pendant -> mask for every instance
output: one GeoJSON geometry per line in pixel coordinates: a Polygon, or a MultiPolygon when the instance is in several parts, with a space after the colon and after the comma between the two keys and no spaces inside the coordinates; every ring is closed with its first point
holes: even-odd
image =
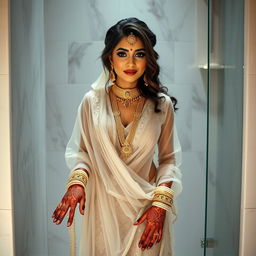
{"type": "Polygon", "coordinates": [[[130,101],[126,100],[124,101],[124,105],[126,108],[130,106],[130,101]]]}
{"type": "Polygon", "coordinates": [[[129,157],[133,152],[132,147],[130,144],[126,144],[122,146],[121,151],[121,155],[125,158],[129,157]]]}

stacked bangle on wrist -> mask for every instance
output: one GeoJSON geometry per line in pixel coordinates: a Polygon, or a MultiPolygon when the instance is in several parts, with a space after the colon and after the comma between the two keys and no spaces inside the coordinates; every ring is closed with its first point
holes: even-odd
{"type": "Polygon", "coordinates": [[[78,170],[73,171],[71,174],[67,183],[67,189],[71,186],[76,184],[78,185],[82,185],[84,188],[85,189],[89,178],[88,173],[81,169],[76,169],[78,170]]]}
{"type": "Polygon", "coordinates": [[[153,201],[152,205],[155,206],[159,207],[167,211],[172,211],[173,202],[174,192],[172,189],[165,186],[159,186],[154,190],[153,201]]]}

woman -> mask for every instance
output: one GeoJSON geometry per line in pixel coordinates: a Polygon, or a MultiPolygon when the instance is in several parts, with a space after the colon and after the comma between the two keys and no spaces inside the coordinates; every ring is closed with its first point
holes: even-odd
{"type": "Polygon", "coordinates": [[[68,167],[72,170],[67,185],[67,191],[52,215],[54,223],[60,224],[69,210],[68,228],[72,225],[76,206],[79,202],[79,211],[83,216],[82,220],[80,246],[80,255],[100,256],[135,255],[173,255],[171,225],[176,219],[174,199],[182,191],[181,174],[179,168],[181,161],[180,155],[181,151],[174,123],[175,98],[168,96],[166,87],[161,86],[158,76],[159,68],[157,61],[158,55],[153,48],[156,43],[156,37],[145,23],[135,18],[121,20],[107,31],[104,50],[101,57],[105,71],[92,86],[92,90],[86,93],[79,107],[76,121],[71,138],[67,146],[65,157],[68,167]],[[158,145],[158,168],[153,161],[154,151],[158,145]]]}

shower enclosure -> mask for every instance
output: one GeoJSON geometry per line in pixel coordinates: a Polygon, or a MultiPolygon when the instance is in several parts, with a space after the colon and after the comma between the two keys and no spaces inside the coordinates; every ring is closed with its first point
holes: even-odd
{"type": "Polygon", "coordinates": [[[99,57],[104,45],[103,41],[106,29],[122,18],[133,16],[145,21],[156,34],[158,40],[156,49],[160,57],[161,81],[178,100],[178,109],[176,117],[176,124],[183,152],[183,163],[181,167],[183,175],[183,191],[177,199],[178,211],[178,221],[174,223],[175,251],[177,256],[238,256],[239,238],[240,200],[242,149],[243,70],[243,17],[244,0],[238,0],[132,0],[126,1],[106,0],[79,0],[73,1],[45,0],[31,1],[10,0],[11,63],[10,67],[11,91],[12,176],[14,219],[15,256],[68,255],[68,234],[64,223],[60,226],[54,225],[51,220],[52,212],[63,195],[66,181],[69,171],[64,162],[64,150],[71,133],[78,105],[84,94],[90,89],[90,84],[98,77],[101,67],[99,57]]]}
{"type": "Polygon", "coordinates": [[[244,1],[240,0],[210,0],[208,6],[208,50],[207,73],[207,84],[208,92],[207,99],[208,105],[207,124],[207,165],[206,169],[205,236],[201,246],[204,247],[204,255],[211,256],[234,256],[239,255],[240,202],[241,198],[242,149],[243,125],[243,75],[244,53],[244,1]]]}

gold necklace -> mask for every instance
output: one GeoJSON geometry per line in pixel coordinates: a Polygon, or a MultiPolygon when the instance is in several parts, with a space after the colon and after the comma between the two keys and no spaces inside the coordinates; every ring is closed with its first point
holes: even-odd
{"type": "Polygon", "coordinates": [[[139,100],[138,104],[137,104],[133,119],[131,128],[126,138],[125,137],[124,132],[124,128],[122,124],[120,113],[117,102],[116,98],[112,92],[112,90],[111,89],[110,94],[112,107],[116,124],[117,133],[118,137],[121,147],[121,158],[125,159],[127,158],[133,153],[132,142],[134,138],[136,129],[138,125],[138,122],[140,118],[142,113],[143,105],[146,99],[144,100],[139,100]]]}
{"type": "Polygon", "coordinates": [[[123,106],[127,108],[128,107],[130,107],[131,103],[137,101],[141,98],[141,95],[140,95],[136,97],[131,99],[124,99],[117,96],[116,97],[117,101],[121,102],[123,106]]]}
{"type": "Polygon", "coordinates": [[[114,83],[112,87],[113,92],[118,98],[116,99],[122,102],[122,104],[126,107],[128,107],[132,104],[130,103],[138,100],[141,98],[141,95],[137,87],[131,88],[122,88],[117,85],[114,83]]]}

